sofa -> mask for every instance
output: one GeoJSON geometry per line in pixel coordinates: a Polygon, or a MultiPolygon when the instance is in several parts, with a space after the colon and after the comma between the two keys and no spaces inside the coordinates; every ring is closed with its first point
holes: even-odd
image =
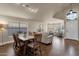
{"type": "Polygon", "coordinates": [[[48,33],[42,33],[42,37],[41,42],[45,44],[51,44],[52,43],[53,35],[49,35],[48,33]]]}

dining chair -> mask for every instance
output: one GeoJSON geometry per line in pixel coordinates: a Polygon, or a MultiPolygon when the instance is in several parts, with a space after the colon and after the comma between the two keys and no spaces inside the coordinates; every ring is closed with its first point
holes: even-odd
{"type": "Polygon", "coordinates": [[[16,55],[23,55],[23,47],[24,47],[23,43],[19,40],[18,35],[19,34],[13,34],[14,43],[13,46],[14,50],[16,55]]]}
{"type": "Polygon", "coordinates": [[[34,41],[28,44],[29,49],[28,50],[28,55],[34,56],[38,55],[36,56],[41,56],[42,55],[41,46],[40,42],[41,42],[42,35],[34,34],[34,41]]]}

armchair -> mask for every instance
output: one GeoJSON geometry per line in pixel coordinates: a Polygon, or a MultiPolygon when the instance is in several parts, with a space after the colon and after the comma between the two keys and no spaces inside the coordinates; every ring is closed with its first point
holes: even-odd
{"type": "Polygon", "coordinates": [[[41,42],[45,44],[51,44],[52,43],[53,35],[49,35],[48,33],[42,33],[42,37],[41,42]]]}

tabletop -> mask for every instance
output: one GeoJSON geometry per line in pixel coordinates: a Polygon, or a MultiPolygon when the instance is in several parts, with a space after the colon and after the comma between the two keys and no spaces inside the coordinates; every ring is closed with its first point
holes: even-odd
{"type": "Polygon", "coordinates": [[[32,39],[34,39],[34,36],[30,36],[22,37],[24,36],[19,36],[20,39],[24,41],[32,39]]]}

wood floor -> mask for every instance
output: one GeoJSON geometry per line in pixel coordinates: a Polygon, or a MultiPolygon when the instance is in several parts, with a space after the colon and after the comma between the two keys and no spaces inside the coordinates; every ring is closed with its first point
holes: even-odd
{"type": "MultiPolygon", "coordinates": [[[[49,45],[41,44],[42,48],[42,55],[45,56],[79,56],[79,41],[71,40],[67,39],[63,39],[56,37],[54,37],[51,45],[49,45]]],[[[0,56],[15,56],[14,49],[13,48],[13,44],[8,44],[6,45],[0,46],[0,56]]]]}

